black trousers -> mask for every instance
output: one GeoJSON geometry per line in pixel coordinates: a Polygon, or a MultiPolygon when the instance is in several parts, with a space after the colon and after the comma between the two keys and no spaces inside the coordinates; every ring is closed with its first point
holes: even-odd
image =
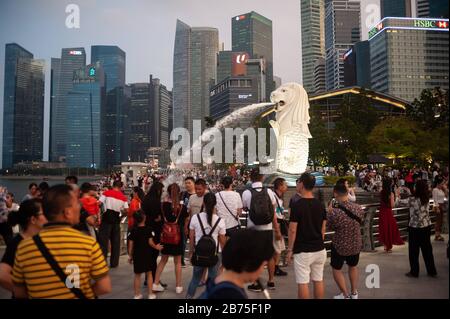
{"type": "Polygon", "coordinates": [[[98,241],[101,248],[106,259],[107,259],[108,249],[109,248],[108,243],[111,242],[111,247],[110,266],[113,268],[119,266],[121,232],[120,231],[120,223],[102,223],[100,226],[98,236],[98,241]]]}
{"type": "Polygon", "coordinates": [[[427,272],[430,275],[436,275],[437,273],[434,261],[432,246],[430,238],[431,234],[431,227],[421,228],[417,228],[409,227],[409,234],[408,238],[409,242],[409,251],[410,271],[412,275],[417,276],[419,275],[419,254],[421,249],[427,272]]]}
{"type": "Polygon", "coordinates": [[[12,227],[6,222],[2,222],[4,223],[0,223],[0,235],[2,236],[5,243],[7,245],[12,238],[13,236],[12,227]]]}

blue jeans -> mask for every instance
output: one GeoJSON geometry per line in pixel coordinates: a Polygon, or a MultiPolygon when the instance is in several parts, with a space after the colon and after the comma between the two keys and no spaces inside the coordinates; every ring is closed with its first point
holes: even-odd
{"type": "Polygon", "coordinates": [[[188,289],[187,293],[186,298],[190,299],[194,297],[197,288],[202,278],[202,277],[204,270],[208,269],[208,280],[214,280],[217,275],[218,270],[220,263],[219,261],[215,266],[212,266],[208,268],[196,266],[193,267],[193,275],[190,283],[188,289]]]}

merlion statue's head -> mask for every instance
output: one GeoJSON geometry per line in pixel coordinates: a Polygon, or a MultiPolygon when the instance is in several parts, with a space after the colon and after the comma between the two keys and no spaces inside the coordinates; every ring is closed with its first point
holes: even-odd
{"type": "Polygon", "coordinates": [[[271,102],[275,103],[276,119],[280,126],[289,130],[292,127],[302,123],[309,123],[310,118],[309,115],[309,101],[308,96],[304,88],[300,84],[294,83],[286,83],[271,93],[271,102]]]}

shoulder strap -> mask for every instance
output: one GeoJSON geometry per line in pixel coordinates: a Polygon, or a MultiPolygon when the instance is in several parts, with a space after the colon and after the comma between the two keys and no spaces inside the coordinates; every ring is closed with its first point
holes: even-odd
{"type": "Polygon", "coordinates": [[[276,193],[275,191],[274,193],[275,198],[278,208],[280,209],[280,213],[284,214],[284,208],[282,207],[281,206],[279,202],[279,198],[277,194],[276,193]]]}
{"type": "MultiPolygon", "coordinates": [[[[60,267],[57,262],[51,254],[50,252],[43,242],[39,235],[35,235],[34,237],[33,235],[33,240],[36,245],[42,254],[43,256],[56,274],[64,284],[67,288],[66,284],[67,276],[60,267]]],[[[79,288],[71,287],[73,288],[68,288],[78,299],[88,299],[84,294],[79,288]]]]}
{"type": "Polygon", "coordinates": [[[224,205],[227,210],[237,222],[239,222],[239,218],[233,214],[225,202],[221,194],[221,192],[218,193],[224,205]]]}
{"type": "Polygon", "coordinates": [[[362,224],[362,220],[360,218],[350,211],[345,207],[343,205],[339,204],[338,207],[340,209],[349,217],[352,219],[356,220],[359,224],[362,224]]]}
{"type": "Polygon", "coordinates": [[[221,219],[219,216],[216,222],[212,228],[209,235],[212,236],[212,235],[214,231],[218,225],[221,219]]]}
{"type": "Polygon", "coordinates": [[[200,213],[198,214],[197,215],[197,216],[199,223],[200,224],[203,235],[205,236],[206,234],[203,223],[202,222],[200,217],[200,213]]]}

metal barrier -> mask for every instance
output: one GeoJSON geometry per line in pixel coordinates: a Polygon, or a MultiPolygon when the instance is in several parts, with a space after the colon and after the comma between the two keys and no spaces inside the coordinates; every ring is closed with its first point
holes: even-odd
{"type": "MultiPolygon", "coordinates": [[[[378,239],[379,231],[379,204],[364,204],[366,205],[361,205],[365,212],[363,223],[361,226],[362,242],[362,251],[367,252],[371,252],[375,250],[375,248],[381,246],[381,244],[378,239]]],[[[409,206],[392,208],[402,239],[407,240],[408,234],[409,212],[409,206]]],[[[128,228],[127,219],[125,216],[121,222],[121,254],[123,255],[127,253],[127,236],[128,228]]],[[[328,231],[325,234],[325,239],[324,241],[327,252],[329,253],[331,248],[332,238],[334,231],[328,231]]],[[[432,224],[432,234],[434,234],[434,228],[436,216],[432,208],[433,206],[433,201],[430,201],[430,216],[432,224]]],[[[244,229],[247,225],[247,213],[244,211],[240,217],[241,224],[244,229]]],[[[286,219],[289,221],[288,210],[285,210],[286,219]]],[[[285,235],[285,240],[287,245],[288,238],[285,235]]]]}

